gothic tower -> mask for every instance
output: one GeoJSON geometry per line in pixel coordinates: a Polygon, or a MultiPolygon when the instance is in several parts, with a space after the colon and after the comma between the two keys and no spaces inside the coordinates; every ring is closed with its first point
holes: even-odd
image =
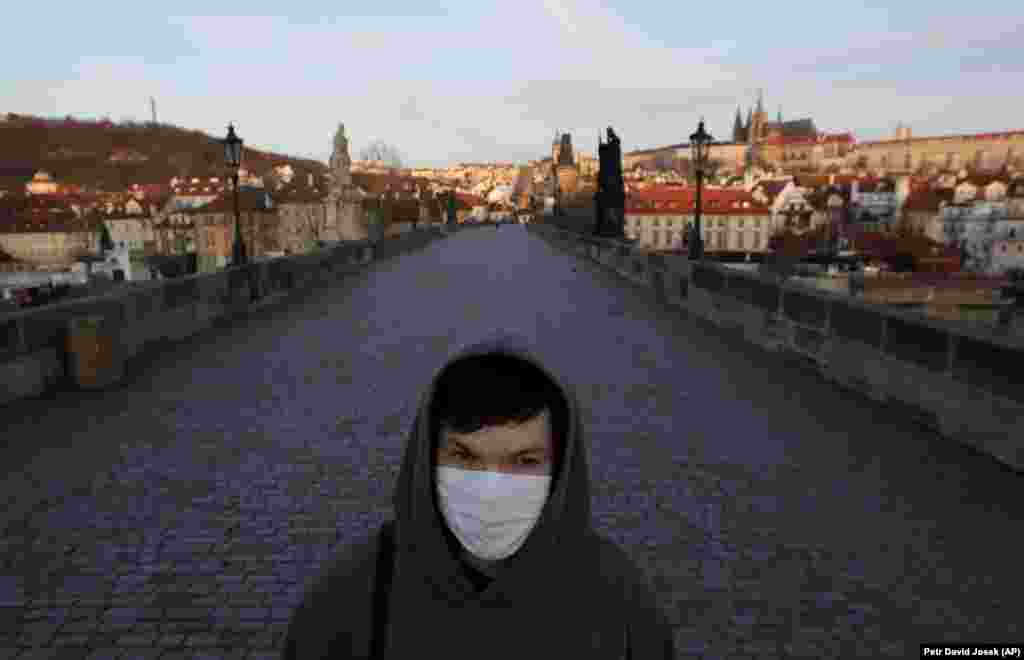
{"type": "Polygon", "coordinates": [[[572,148],[571,137],[570,133],[563,133],[561,137],[560,146],[558,150],[558,156],[555,162],[557,180],[560,191],[564,193],[572,193],[576,192],[578,180],[578,173],[572,148]]]}
{"type": "Polygon", "coordinates": [[[744,131],[743,127],[740,107],[738,105],[736,112],[733,130],[733,142],[744,142],[744,131]]]}
{"type": "Polygon", "coordinates": [[[764,110],[763,103],[763,92],[759,92],[757,104],[753,117],[753,123],[751,130],[750,141],[758,142],[764,139],[767,135],[767,116],[764,110]]]}

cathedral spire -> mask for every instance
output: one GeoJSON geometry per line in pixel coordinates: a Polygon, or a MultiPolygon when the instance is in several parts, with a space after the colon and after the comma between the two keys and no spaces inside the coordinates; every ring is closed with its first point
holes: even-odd
{"type": "Polygon", "coordinates": [[[756,112],[760,114],[764,112],[763,105],[763,90],[759,90],[758,97],[756,112]]]}
{"type": "Polygon", "coordinates": [[[778,111],[777,122],[781,129],[781,127],[783,123],[782,110],[782,106],[780,103],[778,111]]]}
{"type": "Polygon", "coordinates": [[[739,142],[743,141],[743,127],[740,107],[738,105],[736,112],[733,129],[733,142],[739,142]]]}

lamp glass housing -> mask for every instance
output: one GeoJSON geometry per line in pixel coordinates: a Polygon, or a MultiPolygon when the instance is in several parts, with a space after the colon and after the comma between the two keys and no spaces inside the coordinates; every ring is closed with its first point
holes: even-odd
{"type": "Polygon", "coordinates": [[[690,136],[691,155],[694,166],[698,169],[702,169],[709,159],[710,151],[710,147],[713,141],[713,137],[705,131],[703,119],[701,120],[695,133],[690,136]]]}
{"type": "Polygon", "coordinates": [[[229,125],[227,137],[223,141],[225,152],[225,158],[229,168],[236,170],[240,167],[243,142],[235,133],[233,125],[229,125]]]}

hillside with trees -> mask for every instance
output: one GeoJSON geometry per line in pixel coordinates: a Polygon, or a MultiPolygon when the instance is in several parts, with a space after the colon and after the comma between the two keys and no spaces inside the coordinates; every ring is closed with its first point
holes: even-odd
{"type": "MultiPolygon", "coordinates": [[[[87,120],[71,118],[57,119],[9,114],[0,123],[0,175],[8,185],[40,169],[49,172],[58,182],[75,184],[102,190],[121,190],[133,183],[166,183],[174,176],[224,176],[224,151],[219,137],[171,125],[129,121],[87,120]]],[[[268,173],[274,165],[290,164],[298,178],[313,172],[319,180],[327,170],[326,164],[317,161],[257,150],[244,146],[243,167],[259,177],[268,173]]]]}

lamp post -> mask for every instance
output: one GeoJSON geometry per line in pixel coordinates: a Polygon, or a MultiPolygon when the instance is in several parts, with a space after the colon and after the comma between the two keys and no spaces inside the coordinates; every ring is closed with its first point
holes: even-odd
{"type": "Polygon", "coordinates": [[[688,259],[693,260],[702,260],[704,253],[701,228],[701,198],[703,174],[703,169],[708,159],[710,149],[713,139],[711,135],[706,133],[703,119],[701,119],[698,126],[697,132],[690,136],[690,143],[692,159],[696,174],[696,195],[694,233],[689,245],[689,252],[688,259]]]}
{"type": "Polygon", "coordinates": [[[239,171],[240,167],[243,141],[235,134],[233,125],[229,124],[227,137],[223,140],[226,163],[232,177],[235,219],[235,236],[232,254],[232,266],[244,265],[247,261],[247,256],[240,229],[239,195],[238,191],[239,181],[239,171]]]}

